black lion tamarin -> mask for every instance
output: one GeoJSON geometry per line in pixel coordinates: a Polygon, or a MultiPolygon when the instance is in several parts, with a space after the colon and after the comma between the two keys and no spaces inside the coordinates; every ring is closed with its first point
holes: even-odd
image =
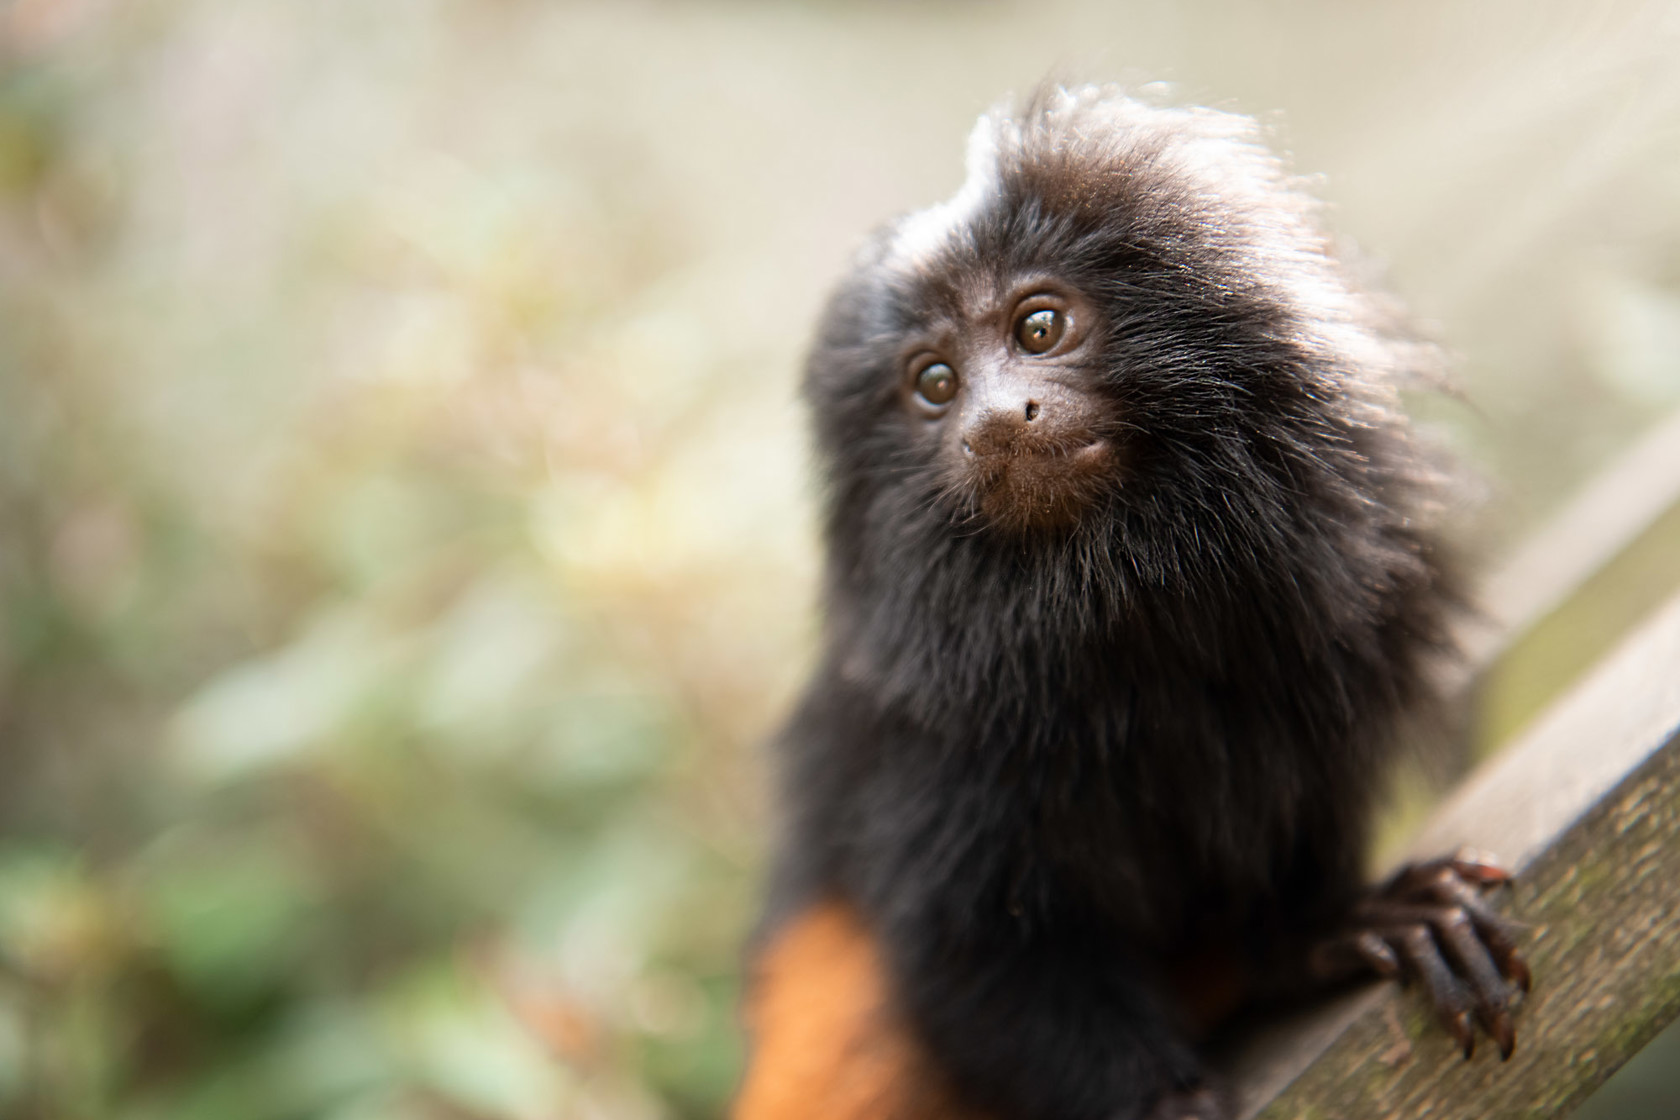
{"type": "Polygon", "coordinates": [[[1503,874],[1470,858],[1416,865],[1375,890],[1362,883],[1375,798],[1407,722],[1438,704],[1430,663],[1448,654],[1456,591],[1435,522],[1440,474],[1415,447],[1396,395],[1436,362],[1384,303],[1352,283],[1332,254],[1312,200],[1258,141],[1250,119],[1208,109],[1155,107],[1106,88],[1044,91],[1022,113],[983,117],[970,142],[966,183],[952,200],[889,225],[872,240],[828,303],[804,380],[826,483],[825,621],[819,666],[779,744],[786,819],[747,1007],[754,1055],[735,1110],[740,1120],[1123,1120],[1226,1115],[1197,1047],[1233,1010],[1366,971],[1417,979],[1468,1054],[1478,1026],[1509,1054],[1513,992],[1528,982],[1509,927],[1480,898],[1503,874]]]}

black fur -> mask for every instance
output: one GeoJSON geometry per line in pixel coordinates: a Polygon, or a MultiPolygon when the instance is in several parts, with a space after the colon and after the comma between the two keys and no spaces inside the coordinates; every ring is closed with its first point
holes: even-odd
{"type": "Polygon", "coordinates": [[[1433,703],[1426,663],[1443,651],[1451,592],[1431,523],[1433,476],[1413,449],[1395,395],[1403,380],[1429,373],[1431,352],[1396,330],[1382,304],[1354,288],[1330,254],[1312,203],[1257,141],[1250,121],[1210,110],[1149,107],[1109,90],[1049,91],[1020,114],[983,120],[959,201],[882,230],[835,293],[821,324],[805,382],[826,483],[826,622],[821,663],[781,741],[786,822],[770,922],[820,896],[848,899],[882,940],[902,1010],[965,1099],[1001,1120],[1129,1120],[1204,1082],[1184,1011],[1164,977],[1192,945],[1235,954],[1260,990],[1289,973],[1288,954],[1337,919],[1358,893],[1374,796],[1396,748],[1399,722],[1433,703]],[[1125,450],[1070,523],[1035,529],[994,524],[949,473],[936,421],[906,407],[903,352],[919,335],[963,321],[963,306],[1041,274],[1070,285],[1096,308],[1102,353],[1082,388],[1100,401],[1101,433],[1125,450]]]}

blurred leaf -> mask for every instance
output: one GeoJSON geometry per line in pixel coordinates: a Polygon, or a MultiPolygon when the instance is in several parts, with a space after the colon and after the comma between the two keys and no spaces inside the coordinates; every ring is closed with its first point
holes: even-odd
{"type": "Polygon", "coordinates": [[[193,849],[154,854],[155,869],[140,882],[148,926],[167,964],[194,994],[211,1007],[239,1011],[283,982],[297,965],[308,941],[310,914],[317,900],[307,875],[287,855],[284,847],[264,840],[261,836],[241,837],[237,844],[191,845],[193,849]]]}
{"type": "Polygon", "coordinates": [[[301,752],[324,745],[335,733],[342,731],[400,655],[400,644],[374,631],[365,620],[348,613],[330,612],[290,645],[273,654],[233,668],[216,677],[184,706],[175,725],[177,756],[188,773],[205,780],[219,780],[287,760],[301,752]]]}
{"type": "Polygon", "coordinates": [[[52,848],[0,847],[0,959],[21,973],[52,982],[64,982],[87,968],[100,968],[111,956],[120,938],[110,904],[86,872],[81,860],[52,848]]]}
{"type": "Polygon", "coordinates": [[[330,1004],[307,1008],[260,1042],[203,1070],[183,1084],[148,1094],[122,1113],[126,1120],[295,1120],[354,1112],[388,1096],[399,1083],[385,1045],[364,1011],[348,1006],[330,1004]]]}
{"type": "Polygon", "coordinates": [[[495,994],[478,984],[453,961],[435,961],[417,970],[389,993],[384,1001],[386,1031],[412,1077],[475,1115],[522,1120],[564,1115],[573,1105],[574,1086],[564,1069],[548,1058],[495,994]]]}
{"type": "Polygon", "coordinates": [[[527,580],[488,577],[459,597],[431,635],[432,652],[416,693],[420,725],[445,736],[463,752],[491,750],[507,737],[496,733],[521,724],[529,725],[543,711],[543,692],[553,689],[553,678],[545,675],[566,636],[566,621],[554,608],[552,600],[527,580]]]}

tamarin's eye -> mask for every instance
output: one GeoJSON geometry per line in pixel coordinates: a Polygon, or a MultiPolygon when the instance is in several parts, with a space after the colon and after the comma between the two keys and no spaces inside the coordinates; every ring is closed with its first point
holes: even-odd
{"type": "Polygon", "coordinates": [[[930,405],[944,405],[954,398],[957,387],[956,372],[946,363],[933,363],[922,370],[916,377],[916,392],[930,405]]]}
{"type": "Polygon", "coordinates": [[[1061,339],[1065,330],[1065,318],[1055,309],[1045,308],[1023,316],[1016,325],[1014,337],[1023,350],[1035,354],[1044,353],[1054,348],[1061,339]]]}

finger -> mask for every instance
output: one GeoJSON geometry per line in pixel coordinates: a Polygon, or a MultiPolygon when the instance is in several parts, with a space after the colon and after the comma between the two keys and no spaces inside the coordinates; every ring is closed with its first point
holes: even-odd
{"type": "Polygon", "coordinates": [[[1337,982],[1373,972],[1384,978],[1398,978],[1402,972],[1400,962],[1394,951],[1384,939],[1372,930],[1366,929],[1334,938],[1315,947],[1309,959],[1309,969],[1315,978],[1324,982],[1337,982]]]}
{"type": "Polygon", "coordinates": [[[1400,869],[1385,886],[1381,893],[1414,901],[1438,892],[1448,882],[1469,885],[1481,892],[1509,882],[1511,875],[1498,865],[1470,853],[1462,853],[1458,856],[1408,865],[1400,869]]]}
{"type": "Polygon", "coordinates": [[[1418,901],[1430,894],[1434,883],[1444,865],[1440,860],[1408,865],[1400,869],[1377,893],[1377,897],[1391,900],[1418,901]]]}
{"type": "Polygon", "coordinates": [[[1474,1033],[1472,1025],[1472,1009],[1460,983],[1441,954],[1434,935],[1427,924],[1419,922],[1392,929],[1386,937],[1397,949],[1407,973],[1417,977],[1445,1027],[1458,1042],[1467,1060],[1474,1052],[1474,1033]]]}
{"type": "Polygon", "coordinates": [[[1473,888],[1459,880],[1443,887],[1443,901],[1449,901],[1464,911],[1474,924],[1476,932],[1494,958],[1502,975],[1516,984],[1525,992],[1530,990],[1532,978],[1529,968],[1518,952],[1515,939],[1518,926],[1491,909],[1473,888]]]}
{"type": "Polygon", "coordinates": [[[1508,1059],[1514,1047],[1514,1033],[1509,1014],[1509,997],[1505,983],[1488,948],[1479,936],[1470,917],[1460,907],[1444,908],[1431,922],[1435,935],[1468,987],[1477,1019],[1499,1047],[1503,1059],[1508,1059]]]}

